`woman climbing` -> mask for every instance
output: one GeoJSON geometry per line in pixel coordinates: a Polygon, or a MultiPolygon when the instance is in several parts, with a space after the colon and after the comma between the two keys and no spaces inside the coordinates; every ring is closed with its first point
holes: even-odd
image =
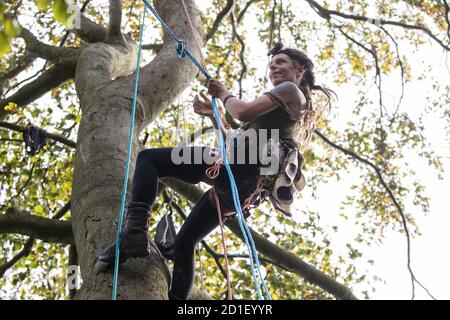
{"type": "MultiPolygon", "coordinates": [[[[237,185],[242,207],[246,218],[249,214],[249,209],[258,205],[268,197],[276,209],[290,216],[290,205],[293,200],[293,193],[303,188],[304,180],[301,170],[304,161],[299,149],[299,144],[304,145],[309,139],[313,131],[316,118],[312,102],[312,90],[321,90],[328,98],[328,105],[331,97],[330,90],[315,85],[312,61],[302,52],[296,49],[284,48],[279,44],[268,53],[271,57],[269,78],[275,88],[252,101],[246,102],[232,95],[221,82],[215,79],[209,80],[208,91],[212,96],[220,98],[226,110],[236,119],[245,122],[237,131],[231,132],[224,127],[220,129],[227,133],[227,157],[237,185]],[[247,134],[253,130],[257,134],[251,135],[247,134]],[[270,167],[276,170],[262,170],[270,167]]],[[[138,156],[133,181],[132,197],[128,207],[124,226],[120,236],[120,264],[129,258],[143,257],[149,255],[148,220],[151,207],[156,197],[159,177],[173,177],[192,184],[204,182],[212,186],[195,205],[176,237],[174,248],[174,265],[172,285],[169,294],[169,299],[187,299],[193,284],[194,276],[194,248],[201,240],[219,225],[218,210],[222,215],[224,221],[236,215],[227,171],[213,149],[195,146],[180,148],[175,153],[175,148],[155,148],[141,151],[138,156]],[[180,152],[176,155],[186,160],[186,154],[192,160],[185,163],[174,162],[174,154],[180,152]]],[[[202,92],[194,98],[194,111],[199,115],[209,117],[216,129],[211,102],[202,92]]],[[[110,264],[114,264],[115,244],[101,251],[98,257],[100,261],[110,264]]]]}

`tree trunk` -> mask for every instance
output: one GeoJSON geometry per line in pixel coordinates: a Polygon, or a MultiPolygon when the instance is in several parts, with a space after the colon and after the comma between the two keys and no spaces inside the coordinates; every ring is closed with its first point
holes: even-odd
{"type": "MultiPolygon", "coordinates": [[[[111,295],[113,270],[101,271],[96,264],[95,258],[100,250],[113,243],[116,235],[114,221],[118,221],[127,154],[131,111],[133,97],[137,49],[135,44],[121,44],[96,43],[87,45],[80,54],[75,75],[76,88],[80,101],[82,116],[78,134],[72,193],[72,217],[73,229],[83,284],[76,296],[77,299],[110,299],[111,295]]],[[[166,35],[163,47],[156,58],[149,64],[141,69],[141,80],[139,85],[127,195],[130,196],[135,162],[139,147],[138,138],[141,130],[172,102],[194,78],[197,71],[189,60],[177,58],[175,51],[175,42],[166,35]]],[[[149,257],[142,259],[130,259],[120,266],[117,299],[166,299],[170,283],[170,271],[154,246],[149,257]]],[[[199,56],[191,30],[188,26],[184,12],[179,2],[174,1],[155,1],[159,14],[179,37],[186,40],[189,45],[189,49],[195,56],[199,56]]],[[[196,29],[199,21],[196,11],[189,9],[196,29]]],[[[186,2],[192,8],[191,0],[186,2]]],[[[151,35],[143,35],[148,39],[151,35]]]]}

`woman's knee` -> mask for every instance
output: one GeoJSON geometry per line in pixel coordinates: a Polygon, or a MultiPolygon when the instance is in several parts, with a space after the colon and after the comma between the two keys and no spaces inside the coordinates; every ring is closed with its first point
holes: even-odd
{"type": "Polygon", "coordinates": [[[156,158],[161,151],[163,149],[159,148],[149,148],[151,149],[147,149],[141,150],[138,154],[138,155],[137,159],[140,160],[146,159],[147,160],[151,160],[152,158],[156,158]]]}
{"type": "Polygon", "coordinates": [[[145,149],[139,152],[137,158],[137,162],[138,164],[147,163],[151,163],[157,168],[166,163],[170,160],[170,148],[153,148],[149,149],[145,149]]]}

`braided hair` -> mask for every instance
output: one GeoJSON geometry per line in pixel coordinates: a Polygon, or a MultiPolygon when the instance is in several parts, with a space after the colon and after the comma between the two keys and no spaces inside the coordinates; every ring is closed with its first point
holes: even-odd
{"type": "Polygon", "coordinates": [[[302,51],[292,48],[283,48],[281,43],[279,41],[273,49],[269,51],[268,55],[285,54],[291,59],[296,67],[304,67],[304,72],[299,87],[305,96],[306,100],[306,107],[302,112],[299,120],[298,120],[294,129],[294,136],[301,146],[302,147],[306,147],[311,138],[317,123],[323,118],[325,111],[331,107],[331,100],[332,94],[337,95],[334,91],[315,84],[314,65],[310,58],[302,51]],[[313,91],[321,91],[327,98],[327,103],[323,106],[316,108],[313,107],[312,95],[313,91]]]}

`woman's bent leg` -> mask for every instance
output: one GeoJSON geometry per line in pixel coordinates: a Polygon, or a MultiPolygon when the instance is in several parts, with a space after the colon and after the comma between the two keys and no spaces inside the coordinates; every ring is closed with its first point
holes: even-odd
{"type": "Polygon", "coordinates": [[[161,148],[147,149],[140,152],[138,156],[133,180],[132,201],[146,203],[151,206],[155,199],[157,193],[158,177],[173,177],[188,183],[195,184],[199,182],[204,178],[205,172],[211,160],[203,158],[203,154],[208,154],[205,147],[185,147],[178,150],[182,151],[178,155],[172,152],[174,148],[161,148]],[[176,164],[174,157],[183,157],[187,159],[186,163],[182,163],[176,164]],[[186,157],[184,151],[189,153],[186,157]]]}
{"type": "Polygon", "coordinates": [[[196,204],[189,215],[176,237],[175,244],[175,254],[173,276],[172,285],[169,294],[169,299],[187,299],[192,287],[194,280],[194,254],[195,246],[207,235],[219,225],[218,220],[217,212],[209,200],[208,195],[208,190],[196,204]]]}
{"type": "MultiPolygon", "coordinates": [[[[148,238],[148,218],[150,214],[150,209],[156,197],[158,182],[158,177],[173,177],[191,183],[197,183],[201,181],[208,165],[198,153],[202,153],[206,149],[202,147],[186,147],[181,149],[181,155],[185,152],[190,153],[186,156],[192,156],[191,162],[188,157],[186,163],[175,164],[172,158],[172,148],[164,148],[148,149],[139,153],[136,166],[133,183],[132,201],[129,203],[124,226],[120,235],[120,263],[124,262],[130,257],[143,257],[149,255],[148,238]],[[195,152],[197,155],[198,164],[193,161],[195,152]]],[[[113,264],[115,257],[115,244],[105,249],[97,256],[99,260],[109,264],[113,264]]]]}

